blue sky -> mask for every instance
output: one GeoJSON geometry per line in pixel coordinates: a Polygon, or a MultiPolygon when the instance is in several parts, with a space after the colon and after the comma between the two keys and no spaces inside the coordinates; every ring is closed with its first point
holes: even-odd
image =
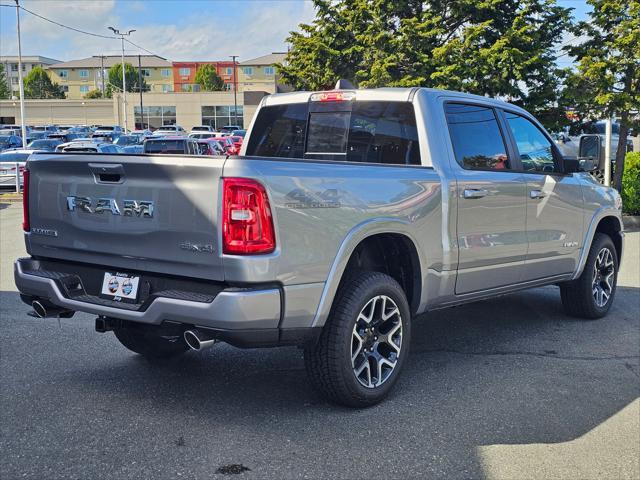
{"type": "MultiPolygon", "coordinates": [[[[241,61],[276,51],[285,51],[288,32],[296,29],[300,22],[309,22],[313,17],[313,6],[309,0],[225,0],[20,0],[25,8],[64,24],[88,31],[108,35],[107,26],[112,25],[123,30],[136,29],[131,38],[136,43],[153,52],[172,60],[199,60],[226,59],[231,54],[239,55],[241,61]]],[[[22,12],[21,17],[23,55],[42,55],[61,60],[67,60],[101,54],[120,54],[120,41],[96,38],[69,31],[22,12]]],[[[15,9],[2,7],[0,11],[0,55],[16,55],[15,9]]],[[[560,5],[573,8],[576,18],[583,19],[588,11],[588,6],[584,0],[559,0],[560,5]]],[[[133,47],[127,47],[127,53],[135,54],[142,53],[133,47]]],[[[571,62],[565,57],[559,61],[564,65],[571,62]]],[[[13,0],[0,0],[1,4],[13,3],[13,0]]]]}

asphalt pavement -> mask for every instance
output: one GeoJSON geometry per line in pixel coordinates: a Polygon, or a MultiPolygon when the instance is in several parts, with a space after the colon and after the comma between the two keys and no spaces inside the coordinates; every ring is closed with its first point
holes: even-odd
{"type": "Polygon", "coordinates": [[[78,313],[71,319],[36,319],[26,315],[29,308],[20,301],[13,282],[12,262],[25,253],[20,230],[21,204],[0,204],[0,479],[138,479],[367,478],[606,479],[640,479],[640,233],[627,233],[627,246],[613,309],[603,321],[582,321],[564,316],[557,287],[546,287],[424,315],[414,320],[411,358],[395,392],[382,404],[362,411],[332,406],[317,397],[306,380],[301,351],[295,348],[242,350],[222,345],[166,363],[150,363],[123,348],[112,334],[94,333],[94,316],[78,313]]]}

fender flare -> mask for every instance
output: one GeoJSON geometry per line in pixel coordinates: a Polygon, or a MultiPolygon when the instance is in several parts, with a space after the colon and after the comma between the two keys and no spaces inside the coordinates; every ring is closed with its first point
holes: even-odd
{"type": "Polygon", "coordinates": [[[379,234],[397,234],[405,236],[414,244],[418,257],[422,289],[419,293],[420,297],[418,305],[422,305],[422,295],[425,290],[424,285],[426,278],[425,273],[427,269],[422,252],[417,247],[418,243],[410,231],[410,222],[396,218],[374,218],[363,222],[357,225],[348,232],[341,244],[333,261],[321,295],[319,304],[312,323],[312,327],[323,327],[328,317],[331,307],[348,262],[357,246],[368,237],[379,234]]]}
{"type": "MultiPolygon", "coordinates": [[[[622,223],[620,211],[614,207],[610,206],[602,206],[596,210],[592,216],[589,226],[585,233],[583,247],[578,261],[578,265],[572,277],[572,280],[577,279],[583,272],[593,239],[595,235],[598,226],[603,219],[609,217],[615,218],[618,224],[621,237],[623,237],[623,223],[622,223]]],[[[619,261],[622,259],[622,248],[620,253],[621,253],[619,261]]],[[[623,245],[623,238],[621,238],[621,245],[623,245]]]]}

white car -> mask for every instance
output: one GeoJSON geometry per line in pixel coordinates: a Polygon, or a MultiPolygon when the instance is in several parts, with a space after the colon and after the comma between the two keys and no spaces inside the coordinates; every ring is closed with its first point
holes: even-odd
{"type": "Polygon", "coordinates": [[[206,125],[200,125],[198,126],[193,126],[190,132],[191,134],[198,133],[214,132],[214,130],[212,126],[206,125]]]}
{"type": "Polygon", "coordinates": [[[184,128],[178,125],[164,125],[153,132],[153,136],[160,136],[173,135],[171,136],[180,135],[186,135],[184,128]]]}
{"type": "Polygon", "coordinates": [[[0,188],[15,188],[16,178],[16,163],[20,174],[20,186],[23,185],[22,171],[23,173],[28,157],[33,153],[41,150],[25,149],[13,149],[11,150],[0,153],[0,188]]]}
{"type": "Polygon", "coordinates": [[[100,153],[105,153],[114,154],[121,153],[121,150],[116,146],[111,143],[103,142],[102,143],[89,140],[83,141],[75,141],[64,143],[56,147],[56,152],[66,152],[64,153],[73,152],[100,153]]]}

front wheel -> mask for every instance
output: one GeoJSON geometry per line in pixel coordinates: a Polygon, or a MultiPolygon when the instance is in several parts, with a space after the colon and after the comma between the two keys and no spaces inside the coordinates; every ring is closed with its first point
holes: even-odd
{"type": "Polygon", "coordinates": [[[336,299],[329,317],[317,344],[305,350],[305,366],[311,382],[319,392],[332,402],[353,407],[364,407],[376,404],[386,397],[396,382],[409,353],[410,335],[410,312],[405,293],[397,282],[388,275],[377,272],[366,272],[356,277],[343,286],[336,299]]]}
{"type": "Polygon", "coordinates": [[[609,236],[601,233],[596,233],[594,237],[584,269],[580,277],[575,280],[560,284],[561,297],[563,306],[566,313],[572,316],[589,319],[595,319],[604,317],[612,305],[617,285],[618,263],[617,253],[613,242],[609,236]]]}

